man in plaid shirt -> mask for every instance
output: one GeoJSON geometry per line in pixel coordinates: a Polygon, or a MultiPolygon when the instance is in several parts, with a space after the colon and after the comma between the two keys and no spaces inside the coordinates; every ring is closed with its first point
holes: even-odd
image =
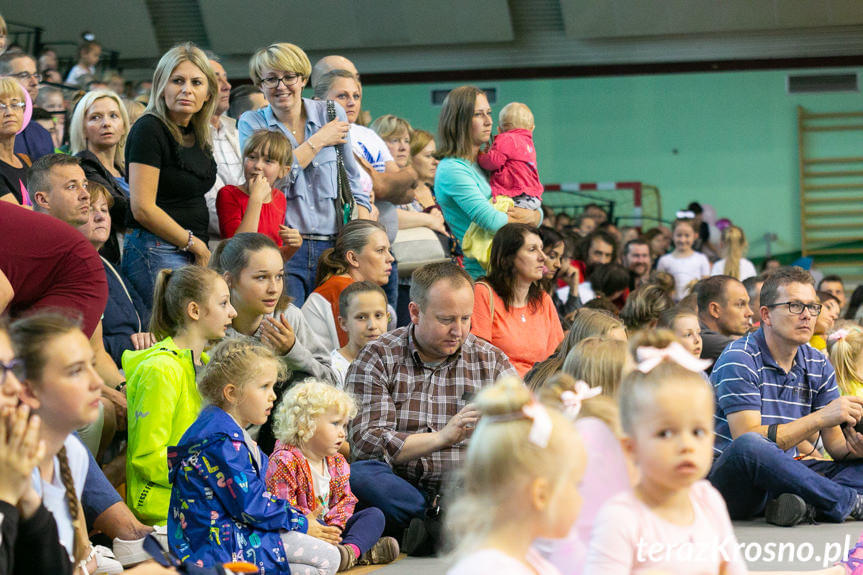
{"type": "Polygon", "coordinates": [[[505,374],[515,374],[514,368],[501,350],[469,333],[474,302],[473,281],[463,269],[449,262],[426,265],[415,271],[412,278],[410,312],[411,324],[387,333],[365,346],[346,373],[346,388],[357,398],[360,408],[351,426],[352,450],[356,462],[352,465],[351,488],[362,503],[382,509],[387,518],[388,531],[394,532],[408,525],[412,519],[424,517],[428,508],[437,506],[436,497],[451,471],[460,466],[470,436],[479,418],[479,411],[469,402],[479,390],[505,374]]]}

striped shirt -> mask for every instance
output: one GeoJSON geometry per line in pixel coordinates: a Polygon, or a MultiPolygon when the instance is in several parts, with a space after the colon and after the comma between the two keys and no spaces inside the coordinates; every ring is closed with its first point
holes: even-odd
{"type": "MultiPolygon", "coordinates": [[[[799,346],[790,371],[786,373],[776,362],[770,353],[762,327],[755,331],[729,344],[717,361],[710,377],[717,398],[714,452],[718,457],[732,440],[726,415],[741,411],[759,411],[762,415],[761,425],[782,424],[796,420],[822,408],[840,396],[833,368],[825,356],[807,344],[799,346]]],[[[794,455],[795,447],[788,451],[794,455]]]]}
{"type": "Polygon", "coordinates": [[[345,389],[357,398],[359,411],[351,426],[352,449],[357,459],[382,459],[393,466],[396,472],[414,484],[427,488],[439,488],[445,474],[460,466],[468,441],[463,441],[403,465],[393,465],[393,461],[410,435],[418,433],[438,432],[485,386],[491,384],[504,374],[516,374],[504,352],[469,333],[459,350],[439,364],[424,364],[418,354],[415,343],[414,326],[410,325],[388,332],[364,347],[347,372],[345,389]]]}

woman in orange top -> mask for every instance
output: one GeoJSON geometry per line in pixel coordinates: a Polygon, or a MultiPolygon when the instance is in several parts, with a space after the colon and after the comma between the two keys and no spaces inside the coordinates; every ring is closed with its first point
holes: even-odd
{"type": "Polygon", "coordinates": [[[549,294],[542,289],[541,282],[546,270],[542,241],[535,228],[524,224],[507,224],[498,230],[493,238],[488,275],[480,279],[475,286],[475,300],[471,332],[498,347],[507,355],[519,374],[523,376],[536,362],[543,361],[553,353],[563,338],[563,333],[556,309],[549,294]]]}

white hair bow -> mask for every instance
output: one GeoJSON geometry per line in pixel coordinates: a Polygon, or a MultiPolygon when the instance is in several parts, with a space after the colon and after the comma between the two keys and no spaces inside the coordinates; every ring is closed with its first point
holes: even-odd
{"type": "Polygon", "coordinates": [[[602,390],[600,387],[591,387],[585,382],[580,380],[576,382],[574,390],[569,390],[562,392],[560,398],[564,406],[563,412],[566,417],[573,420],[577,417],[585,400],[595,397],[601,394],[602,390]]]}
{"type": "Polygon", "coordinates": [[[533,399],[531,402],[523,406],[521,411],[525,417],[533,421],[528,438],[531,443],[541,448],[547,448],[552,431],[552,421],[545,407],[533,399]]]}
{"type": "Polygon", "coordinates": [[[696,215],[693,211],[686,210],[683,210],[676,212],[676,218],[679,219],[693,219],[697,216],[696,215]]]}
{"type": "Polygon", "coordinates": [[[693,372],[699,372],[708,368],[712,362],[711,360],[701,359],[695,357],[679,343],[675,342],[664,348],[646,347],[639,347],[636,353],[638,364],[636,368],[641,373],[647,374],[660,364],[663,360],[667,359],[693,372]]]}

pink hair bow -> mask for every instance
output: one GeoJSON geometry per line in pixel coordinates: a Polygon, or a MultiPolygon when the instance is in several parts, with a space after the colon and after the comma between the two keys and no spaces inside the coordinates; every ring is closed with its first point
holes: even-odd
{"type": "Polygon", "coordinates": [[[843,339],[849,335],[849,330],[845,329],[840,329],[835,331],[828,336],[828,341],[834,342],[843,339]]]}
{"type": "Polygon", "coordinates": [[[639,347],[636,354],[637,356],[638,364],[636,368],[641,373],[647,374],[659,365],[662,361],[667,359],[693,372],[699,372],[704,370],[712,364],[711,360],[704,360],[695,357],[679,343],[675,342],[664,348],[644,347],[639,347]]]}
{"type": "Polygon", "coordinates": [[[566,417],[573,420],[577,417],[585,400],[595,397],[601,394],[602,390],[600,387],[591,387],[585,382],[580,380],[576,382],[574,390],[569,390],[562,392],[560,398],[564,407],[563,412],[566,417]]]}
{"type": "Polygon", "coordinates": [[[552,431],[552,421],[546,409],[539,403],[533,400],[531,402],[523,406],[521,411],[532,423],[528,438],[531,443],[541,448],[547,448],[552,431]]]}

